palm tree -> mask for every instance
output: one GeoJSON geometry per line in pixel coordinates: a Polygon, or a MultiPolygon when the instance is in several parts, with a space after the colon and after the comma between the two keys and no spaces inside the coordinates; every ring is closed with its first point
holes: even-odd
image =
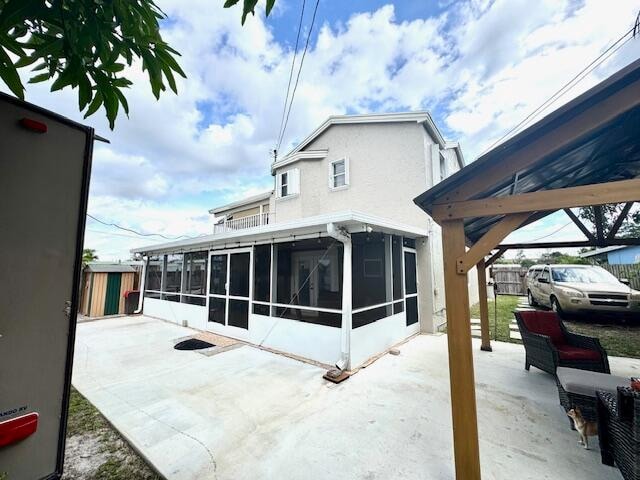
{"type": "Polygon", "coordinates": [[[98,260],[98,256],[96,254],[94,249],[83,249],[82,263],[85,265],[90,262],[97,260],[98,260]]]}

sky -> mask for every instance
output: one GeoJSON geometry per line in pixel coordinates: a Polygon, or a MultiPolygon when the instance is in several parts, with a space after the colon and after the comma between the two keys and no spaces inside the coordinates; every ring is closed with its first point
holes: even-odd
{"type": "MultiPolygon", "coordinates": [[[[280,149],[283,154],[333,114],[429,110],[447,140],[460,142],[467,163],[472,161],[632,27],[639,9],[636,0],[537,1],[513,0],[430,1],[320,0],[287,130],[280,149]]],[[[131,116],[120,115],[112,132],[101,111],[85,120],[77,110],[76,91],[49,92],[47,84],[28,85],[25,99],[96,128],[97,133],[109,139],[111,144],[95,144],[88,213],[97,218],[148,234],[156,233],[173,238],[211,233],[213,221],[207,210],[272,188],[270,152],[276,143],[294,49],[302,0],[278,0],[270,17],[264,17],[264,0],[241,27],[239,8],[223,9],[219,0],[156,0],[168,17],[160,26],[165,40],[181,53],[180,62],[188,77],[178,81],[179,94],[166,93],[156,102],[145,75],[135,63],[128,77],[135,83],[127,93],[131,116]]],[[[142,237],[88,219],[85,246],[96,250],[100,260],[129,259],[131,248],[167,241],[159,236],[142,237]]],[[[541,114],[549,113],[640,56],[640,38],[630,41],[541,114]]],[[[511,235],[507,241],[584,239],[564,213],[556,213],[511,235]]],[[[305,7],[301,43],[307,38],[315,2],[308,0],[305,7]]]]}

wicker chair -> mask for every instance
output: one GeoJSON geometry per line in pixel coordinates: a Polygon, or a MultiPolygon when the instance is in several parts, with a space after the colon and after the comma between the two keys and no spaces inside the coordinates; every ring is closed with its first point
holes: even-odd
{"type": "Polygon", "coordinates": [[[629,387],[619,387],[617,396],[604,392],[597,392],[599,442],[601,451],[602,463],[611,466],[616,464],[625,480],[640,480],[640,392],[633,390],[629,387]]]}
{"type": "Polygon", "coordinates": [[[529,370],[531,365],[555,376],[556,368],[560,366],[605,373],[610,373],[608,358],[598,339],[569,332],[554,311],[514,311],[526,353],[525,369],[529,370]]]}

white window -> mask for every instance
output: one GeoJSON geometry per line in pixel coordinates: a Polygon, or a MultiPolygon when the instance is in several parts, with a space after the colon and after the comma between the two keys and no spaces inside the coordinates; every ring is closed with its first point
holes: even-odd
{"type": "Polygon", "coordinates": [[[293,196],[299,194],[299,169],[295,168],[296,169],[291,169],[276,175],[276,186],[277,198],[281,198],[293,196]]]}
{"type": "Polygon", "coordinates": [[[329,187],[332,189],[338,189],[343,188],[349,185],[349,163],[347,158],[343,158],[329,163],[329,187]]]}
{"type": "Polygon", "coordinates": [[[441,181],[446,179],[447,177],[447,169],[446,160],[441,151],[440,154],[440,159],[439,163],[440,167],[440,179],[441,181]]]}

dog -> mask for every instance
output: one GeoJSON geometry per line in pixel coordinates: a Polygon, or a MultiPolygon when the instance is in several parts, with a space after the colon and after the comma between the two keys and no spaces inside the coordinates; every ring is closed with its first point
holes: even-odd
{"type": "Polygon", "coordinates": [[[586,449],[589,449],[588,440],[588,436],[598,436],[597,423],[585,420],[579,408],[576,407],[569,410],[567,414],[573,421],[575,427],[579,434],[580,438],[578,444],[582,446],[586,449]]]}

